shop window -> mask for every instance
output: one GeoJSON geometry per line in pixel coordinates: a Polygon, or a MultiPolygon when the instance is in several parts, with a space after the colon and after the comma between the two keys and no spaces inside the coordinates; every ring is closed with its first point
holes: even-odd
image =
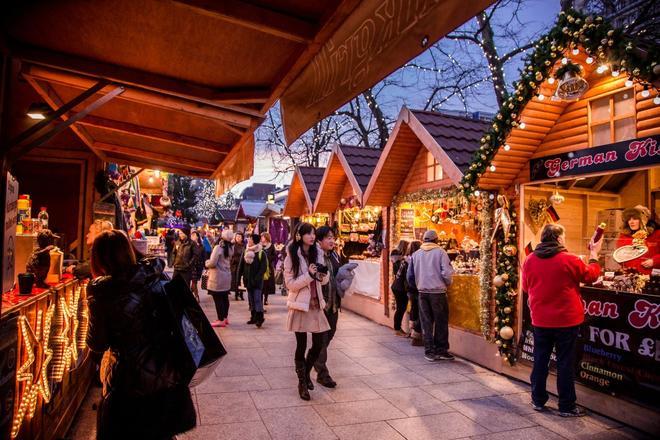
{"type": "Polygon", "coordinates": [[[604,97],[590,101],[589,112],[590,146],[597,146],[634,138],[636,137],[635,108],[634,89],[629,89],[604,97]]]}
{"type": "Polygon", "coordinates": [[[443,179],[443,170],[441,166],[435,158],[431,152],[427,152],[427,182],[439,181],[443,179]]]}

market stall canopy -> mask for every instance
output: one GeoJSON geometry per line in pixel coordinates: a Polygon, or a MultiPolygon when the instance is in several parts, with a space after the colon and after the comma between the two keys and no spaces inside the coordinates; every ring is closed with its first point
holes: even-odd
{"type": "Polygon", "coordinates": [[[232,223],[236,222],[238,211],[238,209],[221,209],[217,211],[223,222],[228,222],[232,223]]]}
{"type": "Polygon", "coordinates": [[[283,215],[291,217],[299,217],[305,214],[309,214],[313,213],[314,203],[326,168],[312,167],[296,167],[289,190],[287,201],[283,211],[283,215]]]}
{"type": "Polygon", "coordinates": [[[389,206],[393,198],[405,184],[411,169],[418,160],[426,163],[426,151],[430,152],[444,171],[441,186],[458,185],[469,166],[474,152],[478,150],[480,139],[489,126],[489,122],[469,117],[417,110],[413,110],[403,107],[377,165],[364,195],[364,205],[389,206]]]}
{"type": "MultiPolygon", "coordinates": [[[[489,190],[506,188],[516,183],[525,183],[530,181],[530,161],[536,158],[564,153],[573,152],[593,145],[589,128],[594,116],[590,115],[589,102],[592,98],[605,96],[619,91],[628,90],[629,98],[633,98],[636,117],[633,138],[660,134],[660,108],[654,104],[652,94],[644,98],[643,87],[637,84],[629,87],[625,85],[628,78],[624,75],[612,76],[610,72],[598,71],[596,63],[588,64],[583,50],[579,55],[572,55],[568,49],[564,55],[582,66],[583,76],[590,86],[587,91],[578,101],[555,100],[548,98],[555,93],[557,81],[552,85],[545,81],[538,92],[545,97],[541,101],[537,96],[531,99],[520,112],[520,122],[525,124],[524,129],[519,126],[512,128],[506,139],[509,149],[499,148],[491,163],[495,171],[488,168],[477,181],[478,187],[489,190]]],[[[610,178],[599,178],[593,187],[601,190],[608,182],[610,178]]],[[[612,108],[607,113],[607,117],[616,110],[612,108]]],[[[619,100],[626,94],[617,97],[617,108],[619,100]]],[[[575,179],[573,186],[579,181],[575,179]]]]}
{"type": "MultiPolygon", "coordinates": [[[[119,0],[111,2],[68,1],[11,3],[3,6],[3,43],[9,53],[21,62],[20,71],[45,102],[56,109],[102,80],[110,81],[92,95],[95,99],[115,93],[115,98],[71,126],[74,132],[100,159],[133,165],[155,167],[181,174],[218,179],[218,193],[253,174],[253,132],[271,106],[281,97],[288,141],[292,141],[314,123],[428,47],[432,43],[488,6],[493,1],[480,0],[472,2],[423,0],[414,3],[373,0],[330,0],[318,3],[302,0],[221,1],[185,0],[119,0]]],[[[84,108],[81,103],[62,115],[63,120],[71,119],[84,108]]]]}
{"type": "Polygon", "coordinates": [[[239,206],[236,218],[238,222],[238,220],[255,219],[259,218],[266,207],[267,204],[264,202],[250,201],[242,201],[239,206]]]}
{"type": "Polygon", "coordinates": [[[355,195],[363,206],[363,194],[366,189],[383,150],[377,149],[336,144],[333,149],[320,186],[314,205],[314,212],[330,213],[335,211],[340,203],[342,197],[348,194],[355,195]]]}

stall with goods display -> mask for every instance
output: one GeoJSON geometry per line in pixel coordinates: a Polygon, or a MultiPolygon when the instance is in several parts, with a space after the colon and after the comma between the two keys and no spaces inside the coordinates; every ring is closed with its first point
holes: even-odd
{"type": "MultiPolygon", "coordinates": [[[[482,339],[482,316],[489,313],[490,301],[484,299],[481,293],[482,277],[490,274],[492,251],[482,246],[484,233],[490,233],[492,225],[491,199],[464,195],[458,185],[468,166],[472,153],[478,149],[480,139],[489,124],[483,120],[462,115],[411,110],[403,107],[365,194],[365,203],[383,206],[388,215],[389,246],[392,250],[409,247],[412,241],[421,241],[425,231],[432,230],[437,233],[439,243],[447,252],[455,271],[453,281],[446,294],[449,306],[450,344],[452,352],[485,365],[491,365],[496,350],[482,339]],[[400,246],[401,241],[408,243],[400,246]]],[[[383,255],[382,259],[388,266],[389,281],[382,293],[388,297],[391,309],[395,308],[394,296],[389,287],[397,274],[392,273],[393,262],[402,256],[383,255]]]]}
{"type": "Polygon", "coordinates": [[[281,215],[291,218],[291,226],[295,226],[298,222],[306,222],[318,227],[330,224],[330,216],[326,213],[322,213],[314,211],[314,205],[316,198],[326,168],[310,167],[296,167],[292,179],[288,192],[286,203],[281,215]]]}
{"type": "Polygon", "coordinates": [[[337,250],[343,258],[356,265],[354,281],[348,292],[349,297],[342,302],[342,307],[371,318],[378,315],[382,316],[382,311],[386,303],[382,294],[383,276],[383,264],[380,257],[386,250],[387,244],[384,239],[382,226],[386,220],[380,207],[363,204],[363,196],[382,150],[344,145],[339,144],[334,146],[314,203],[314,212],[331,212],[330,224],[336,232],[338,245],[337,250]]]}
{"type": "Polygon", "coordinates": [[[539,232],[547,223],[559,223],[566,228],[566,249],[586,260],[590,241],[603,241],[599,261],[601,272],[597,282],[580,287],[585,316],[577,341],[576,377],[579,403],[651,433],[660,433],[658,393],[660,364],[657,348],[657,312],[660,307],[658,288],[659,267],[657,222],[660,181],[660,98],[657,87],[660,76],[658,47],[641,48],[621,30],[612,28],[602,17],[588,16],[572,11],[561,14],[554,28],[537,42],[514,95],[507,99],[487,133],[462,183],[465,194],[498,195],[495,216],[507,229],[499,228],[495,272],[490,285],[496,289],[495,313],[489,322],[492,337],[504,361],[501,371],[526,381],[533,361],[533,334],[525,292],[519,287],[519,266],[540,241],[539,232]]]}

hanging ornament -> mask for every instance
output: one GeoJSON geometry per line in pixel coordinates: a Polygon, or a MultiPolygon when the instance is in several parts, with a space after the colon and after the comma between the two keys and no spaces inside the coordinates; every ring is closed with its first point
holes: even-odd
{"type": "Polygon", "coordinates": [[[494,286],[499,288],[499,287],[503,286],[505,281],[503,279],[501,275],[496,275],[493,280],[493,284],[494,286]]]}
{"type": "Polygon", "coordinates": [[[554,96],[566,101],[574,101],[578,99],[588,90],[589,86],[588,82],[581,76],[581,68],[579,65],[570,62],[558,69],[554,77],[559,80],[559,83],[554,96]]]}
{"type": "Polygon", "coordinates": [[[500,337],[505,340],[509,340],[513,338],[514,334],[514,332],[512,328],[508,326],[504,326],[500,329],[499,333],[500,337]]]}
{"type": "Polygon", "coordinates": [[[557,186],[553,194],[549,198],[549,200],[554,206],[562,204],[565,200],[565,197],[558,193],[558,188],[557,186]]]}
{"type": "Polygon", "coordinates": [[[506,274],[502,274],[502,278],[504,281],[508,281],[509,279],[509,275],[505,273],[506,274]]]}
{"type": "Polygon", "coordinates": [[[505,307],[503,310],[505,314],[510,314],[512,310],[511,307],[505,307]]]}
{"type": "Polygon", "coordinates": [[[510,257],[512,257],[516,255],[517,253],[517,247],[511,244],[503,246],[503,250],[504,254],[510,257]]]}

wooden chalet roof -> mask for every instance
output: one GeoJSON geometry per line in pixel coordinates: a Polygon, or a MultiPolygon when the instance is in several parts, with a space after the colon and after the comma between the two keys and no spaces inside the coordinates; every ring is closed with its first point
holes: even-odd
{"type": "Polygon", "coordinates": [[[350,185],[354,195],[358,196],[361,203],[363,202],[363,195],[368,185],[374,170],[383,151],[379,149],[368,148],[336,144],[333,148],[321,185],[314,204],[314,212],[334,212],[339,204],[346,186],[350,185]]]}
{"type": "Polygon", "coordinates": [[[286,204],[283,211],[283,215],[291,217],[299,217],[305,214],[313,213],[314,203],[326,168],[312,167],[296,167],[292,180],[288,195],[286,204]]]}
{"type": "MultiPolygon", "coordinates": [[[[492,163],[496,167],[494,173],[488,170],[477,180],[477,186],[483,189],[494,190],[505,189],[516,183],[525,183],[529,181],[529,160],[535,158],[578,150],[589,146],[589,118],[588,99],[627,89],[635,95],[636,123],[637,136],[660,134],[660,110],[652,103],[653,95],[646,98],[641,96],[642,87],[638,85],[628,89],[624,84],[627,78],[624,74],[612,78],[611,72],[598,73],[596,64],[586,64],[584,52],[580,51],[579,56],[565,54],[581,64],[584,70],[584,77],[589,84],[589,90],[576,102],[553,101],[549,98],[554,94],[557,84],[551,85],[546,81],[541,86],[541,92],[547,97],[542,101],[535,97],[526,105],[521,113],[520,121],[525,123],[525,129],[513,128],[507,137],[505,142],[511,147],[509,151],[500,148],[494,156],[492,163]]],[[[598,185],[599,190],[604,185],[598,185]]]]}
{"type": "Polygon", "coordinates": [[[425,148],[431,152],[453,184],[458,184],[469,166],[473,154],[479,147],[480,138],[489,126],[489,122],[470,118],[434,112],[411,110],[403,107],[374,172],[364,196],[364,204],[379,206],[389,206],[404,183],[421,148],[425,148]]]}
{"type": "MultiPolygon", "coordinates": [[[[457,0],[439,3],[427,0],[411,15],[405,7],[382,10],[384,4],[378,0],[329,0],[320,2],[304,0],[227,0],[212,2],[200,0],[126,0],[104,1],[64,0],[56,2],[8,2],[2,7],[3,45],[16,62],[10,74],[24,78],[45,102],[56,109],[103,79],[109,83],[88,98],[88,103],[123,87],[117,96],[72,126],[77,137],[101,159],[138,166],[148,166],[182,174],[219,179],[219,191],[253,174],[253,133],[270,107],[288,90],[285,124],[290,142],[318,119],[337,108],[364,89],[343,87],[345,73],[356,78],[357,73],[342,70],[347,63],[336,63],[332,48],[354,47],[352,36],[376,23],[379,30],[405,19],[405,35],[389,35],[390,41],[375,41],[376,33],[370,33],[369,59],[356,60],[355,65],[380,64],[359,79],[369,86],[423,50],[420,39],[432,43],[489,5],[493,0],[478,0],[468,6],[457,0]],[[325,106],[322,113],[309,102],[296,102],[295,96],[307,96],[318,87],[318,68],[342,80],[333,90],[318,97],[325,106]],[[394,47],[407,50],[382,51],[394,47]],[[438,23],[437,15],[447,16],[438,23]],[[295,122],[296,130],[287,128],[295,122]]],[[[83,102],[61,116],[66,120],[87,107],[83,102]]],[[[11,105],[24,106],[26,98],[17,97],[11,105]]]]}

